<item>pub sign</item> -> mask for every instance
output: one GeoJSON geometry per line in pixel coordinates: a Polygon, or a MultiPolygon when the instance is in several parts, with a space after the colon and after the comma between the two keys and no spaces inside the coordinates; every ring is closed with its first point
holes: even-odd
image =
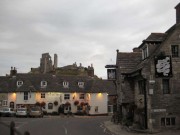
{"type": "Polygon", "coordinates": [[[116,80],[116,69],[107,69],[107,72],[108,80],[116,80]]]}
{"type": "Polygon", "coordinates": [[[160,57],[155,57],[155,76],[158,77],[172,77],[172,68],[171,57],[169,56],[158,56],[160,57]]]}

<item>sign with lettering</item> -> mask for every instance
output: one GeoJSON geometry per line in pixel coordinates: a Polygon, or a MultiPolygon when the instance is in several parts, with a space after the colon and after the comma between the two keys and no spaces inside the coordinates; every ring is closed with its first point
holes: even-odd
{"type": "Polygon", "coordinates": [[[151,112],[166,112],[166,109],[152,109],[151,112]]]}
{"type": "Polygon", "coordinates": [[[116,80],[116,69],[107,69],[108,80],[116,80]]]}
{"type": "Polygon", "coordinates": [[[158,77],[171,77],[172,75],[172,70],[171,57],[169,56],[158,56],[160,57],[155,57],[155,76],[158,77]]]}

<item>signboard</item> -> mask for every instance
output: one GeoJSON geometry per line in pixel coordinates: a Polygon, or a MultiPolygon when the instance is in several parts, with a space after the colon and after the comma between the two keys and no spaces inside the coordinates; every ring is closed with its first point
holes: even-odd
{"type": "Polygon", "coordinates": [[[172,75],[172,70],[171,57],[169,56],[158,56],[160,57],[156,57],[155,60],[155,76],[158,77],[171,77],[172,75]]]}
{"type": "Polygon", "coordinates": [[[151,112],[166,112],[166,109],[152,109],[151,112]]]}
{"type": "Polygon", "coordinates": [[[116,80],[116,69],[107,69],[108,80],[116,80]]]}

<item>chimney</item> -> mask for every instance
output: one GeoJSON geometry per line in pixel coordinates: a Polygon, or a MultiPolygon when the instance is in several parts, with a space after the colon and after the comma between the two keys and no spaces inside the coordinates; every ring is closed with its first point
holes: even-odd
{"type": "Polygon", "coordinates": [[[11,67],[10,74],[10,76],[15,76],[17,73],[17,71],[15,67],[14,66],[14,70],[13,67],[11,67]]]}
{"type": "Polygon", "coordinates": [[[180,22],[180,3],[175,7],[176,11],[176,24],[179,24],[180,22]]]}

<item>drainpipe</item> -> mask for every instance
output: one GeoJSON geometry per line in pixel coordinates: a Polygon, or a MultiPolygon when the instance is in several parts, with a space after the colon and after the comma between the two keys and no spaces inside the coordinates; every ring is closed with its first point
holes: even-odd
{"type": "Polygon", "coordinates": [[[145,124],[145,129],[148,129],[148,124],[147,111],[147,96],[146,83],[147,85],[146,81],[148,80],[144,79],[144,110],[145,124]]]}

